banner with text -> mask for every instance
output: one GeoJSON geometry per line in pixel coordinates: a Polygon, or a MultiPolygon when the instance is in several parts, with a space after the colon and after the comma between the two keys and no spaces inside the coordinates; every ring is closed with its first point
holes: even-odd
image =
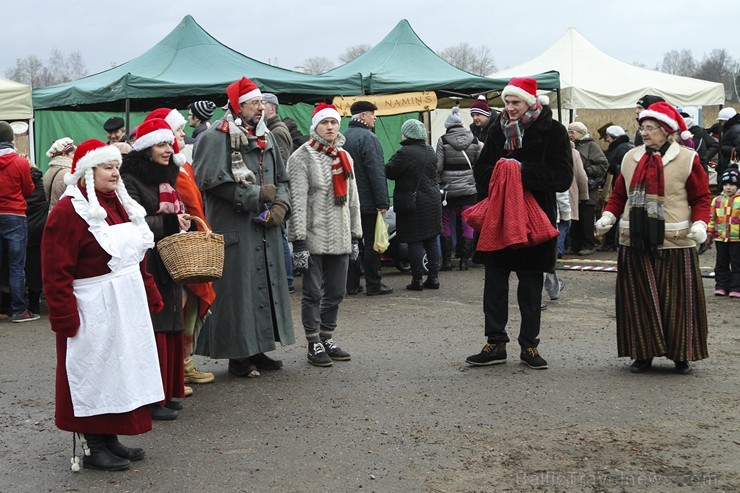
{"type": "Polygon", "coordinates": [[[369,101],[376,105],[378,109],[375,114],[378,116],[384,116],[415,112],[430,111],[436,109],[437,103],[437,98],[435,92],[422,92],[404,93],[384,95],[372,95],[349,97],[338,96],[333,99],[333,103],[337,108],[340,114],[344,117],[350,116],[350,108],[352,104],[358,101],[369,101]]]}

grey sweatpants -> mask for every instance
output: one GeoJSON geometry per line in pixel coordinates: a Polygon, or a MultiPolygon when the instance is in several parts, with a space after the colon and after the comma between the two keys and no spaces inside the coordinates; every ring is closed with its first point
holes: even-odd
{"type": "Polygon", "coordinates": [[[303,275],[302,284],[301,315],[307,341],[312,342],[317,342],[322,338],[331,338],[337,325],[338,312],[339,306],[345,296],[347,274],[349,261],[349,255],[310,255],[308,271],[303,275]]]}

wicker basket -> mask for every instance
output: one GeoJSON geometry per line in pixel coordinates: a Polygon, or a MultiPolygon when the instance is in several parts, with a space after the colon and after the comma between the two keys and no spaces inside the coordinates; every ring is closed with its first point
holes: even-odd
{"type": "Polygon", "coordinates": [[[189,232],[171,235],[157,242],[157,249],[162,260],[173,280],[182,284],[189,284],[213,281],[222,278],[224,259],[224,240],[222,235],[214,233],[210,230],[203,220],[195,216],[186,216],[186,218],[196,221],[206,231],[189,232]]]}

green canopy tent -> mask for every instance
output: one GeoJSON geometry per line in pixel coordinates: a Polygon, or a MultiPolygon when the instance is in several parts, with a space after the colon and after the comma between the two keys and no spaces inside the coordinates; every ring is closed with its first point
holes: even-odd
{"type": "MultiPolygon", "coordinates": [[[[358,73],[362,74],[363,94],[385,94],[418,91],[434,91],[441,95],[472,96],[483,93],[502,90],[510,78],[494,79],[478,76],[455,67],[440,57],[419,38],[406,19],[402,19],[383,40],[359,57],[321,75],[348,78],[358,73]]],[[[556,71],[533,76],[542,89],[554,90],[559,88],[559,78],[556,71]]]]}
{"type": "MultiPolygon", "coordinates": [[[[220,43],[187,15],[166,37],[142,55],[117,67],[69,83],[33,90],[33,97],[37,126],[37,148],[46,149],[55,139],[67,135],[78,141],[94,137],[105,138],[101,123],[111,116],[126,116],[128,128],[140,122],[148,112],[157,107],[185,108],[187,104],[197,99],[209,99],[221,104],[226,104],[225,87],[243,76],[249,77],[264,91],[277,94],[282,102],[312,102],[340,95],[362,94],[361,76],[340,77],[305,74],[272,66],[250,58],[220,43]]],[[[48,163],[40,155],[43,167],[48,163]]],[[[297,120],[307,128],[307,123],[297,120]]]]}

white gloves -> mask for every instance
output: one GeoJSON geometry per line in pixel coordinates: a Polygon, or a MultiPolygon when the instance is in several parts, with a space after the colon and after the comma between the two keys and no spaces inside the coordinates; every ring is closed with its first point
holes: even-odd
{"type": "Polygon", "coordinates": [[[691,225],[688,235],[687,233],[687,238],[694,240],[697,244],[701,244],[705,242],[707,238],[707,224],[702,221],[696,221],[691,225]]]}
{"type": "Polygon", "coordinates": [[[349,257],[350,264],[351,263],[353,263],[358,259],[359,255],[359,243],[357,239],[353,238],[352,241],[351,247],[351,251],[349,257]]]}
{"type": "Polygon", "coordinates": [[[248,138],[245,132],[241,129],[239,127],[234,120],[231,112],[227,111],[226,120],[228,123],[231,146],[234,150],[242,148],[247,146],[248,142],[248,138]]]}
{"type": "Polygon", "coordinates": [[[606,234],[612,227],[616,222],[616,217],[611,213],[605,210],[600,218],[595,224],[596,231],[599,236],[606,234]]]}

